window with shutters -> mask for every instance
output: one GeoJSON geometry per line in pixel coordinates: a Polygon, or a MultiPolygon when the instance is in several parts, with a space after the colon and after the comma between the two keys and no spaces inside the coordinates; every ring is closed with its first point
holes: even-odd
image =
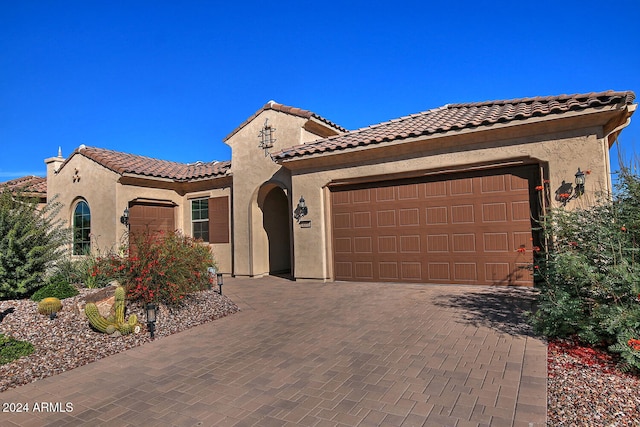
{"type": "Polygon", "coordinates": [[[205,198],[201,199],[195,199],[191,201],[192,236],[196,239],[200,239],[205,242],[209,242],[209,206],[208,199],[205,198]]]}
{"type": "Polygon", "coordinates": [[[192,236],[196,239],[201,239],[205,242],[218,244],[230,242],[229,197],[224,196],[220,197],[195,199],[191,200],[192,236]]]}

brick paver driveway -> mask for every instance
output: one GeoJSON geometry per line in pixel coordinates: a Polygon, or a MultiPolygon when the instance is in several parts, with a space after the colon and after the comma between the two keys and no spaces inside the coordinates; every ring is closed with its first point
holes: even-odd
{"type": "Polygon", "coordinates": [[[543,341],[530,336],[521,316],[532,300],[530,291],[503,287],[473,287],[389,284],[293,282],[271,277],[259,279],[225,279],[224,292],[240,305],[242,312],[34,383],[0,393],[1,403],[72,402],[74,411],[63,413],[0,414],[0,425],[38,426],[42,425],[171,426],[298,426],[544,426],[546,419],[546,347],[543,341]]]}

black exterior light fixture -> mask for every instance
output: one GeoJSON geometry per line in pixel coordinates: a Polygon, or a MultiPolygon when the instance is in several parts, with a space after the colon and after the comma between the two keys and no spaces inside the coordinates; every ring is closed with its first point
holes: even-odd
{"type": "Polygon", "coordinates": [[[583,195],[584,194],[584,190],[586,178],[585,173],[580,170],[580,168],[579,167],[575,175],[575,196],[579,197],[583,195]]]}
{"type": "Polygon", "coordinates": [[[123,225],[128,226],[129,224],[129,210],[127,206],[124,211],[122,216],[120,217],[120,221],[123,225]]]}
{"type": "Polygon", "coordinates": [[[219,288],[219,294],[222,295],[223,277],[222,273],[216,273],[217,284],[219,288]]]}
{"type": "Polygon", "coordinates": [[[299,221],[300,223],[300,219],[308,214],[308,208],[307,208],[305,200],[303,196],[301,196],[299,200],[299,202],[294,212],[294,217],[298,223],[299,221]]]}
{"type": "Polygon", "coordinates": [[[146,307],[147,327],[150,333],[151,338],[154,339],[155,326],[156,320],[156,312],[157,308],[155,304],[153,303],[148,303],[147,302],[146,307]]]}

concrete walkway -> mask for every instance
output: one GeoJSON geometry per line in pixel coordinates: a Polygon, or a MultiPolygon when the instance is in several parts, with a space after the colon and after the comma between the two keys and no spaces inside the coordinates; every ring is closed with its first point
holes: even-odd
{"type": "Polygon", "coordinates": [[[260,279],[225,279],[224,292],[240,306],[242,312],[156,341],[34,383],[0,393],[3,410],[11,403],[50,403],[55,412],[0,413],[0,425],[5,426],[233,426],[544,426],[546,421],[546,346],[542,341],[529,335],[520,313],[530,305],[531,291],[508,288],[386,284],[297,282],[272,277],[260,279]],[[60,412],[68,402],[74,406],[72,412],[60,412]]]}

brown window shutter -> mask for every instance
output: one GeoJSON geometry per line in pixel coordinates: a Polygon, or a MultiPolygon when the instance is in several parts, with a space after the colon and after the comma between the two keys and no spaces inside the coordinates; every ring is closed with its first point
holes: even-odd
{"type": "Polygon", "coordinates": [[[227,196],[211,198],[208,200],[209,222],[209,243],[229,243],[229,197],[227,196]]]}

